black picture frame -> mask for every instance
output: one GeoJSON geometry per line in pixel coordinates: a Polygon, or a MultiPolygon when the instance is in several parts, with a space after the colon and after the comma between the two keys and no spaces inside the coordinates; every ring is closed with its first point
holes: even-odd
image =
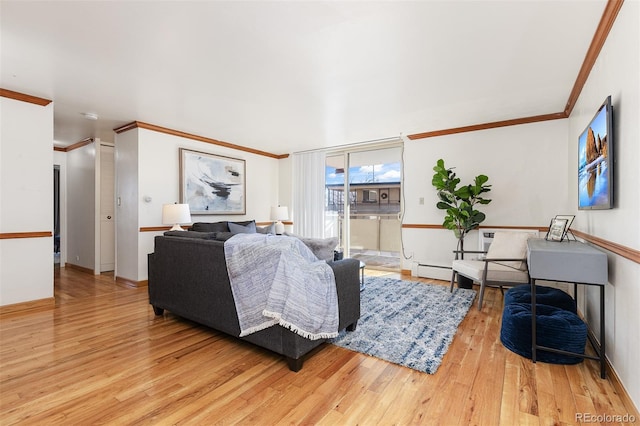
{"type": "MultiPolygon", "coordinates": [[[[570,228],[575,218],[575,215],[556,215],[555,218],[558,219],[566,219],[567,221],[564,231],[563,239],[571,240],[570,235],[570,234],[573,235],[571,231],[570,232],[570,228]]],[[[572,239],[576,240],[575,235],[572,239]]]]}
{"type": "Polygon", "coordinates": [[[565,227],[566,229],[568,220],[563,218],[562,219],[554,217],[551,220],[548,231],[545,237],[545,240],[552,241],[560,242],[565,238],[566,234],[565,227]]]}

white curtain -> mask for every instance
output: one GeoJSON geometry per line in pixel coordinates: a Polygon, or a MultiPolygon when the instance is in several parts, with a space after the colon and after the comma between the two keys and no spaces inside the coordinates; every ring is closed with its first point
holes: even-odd
{"type": "Polygon", "coordinates": [[[294,233],[305,237],[324,238],[325,191],[325,168],[326,156],[324,151],[297,153],[293,155],[293,221],[294,233]]]}

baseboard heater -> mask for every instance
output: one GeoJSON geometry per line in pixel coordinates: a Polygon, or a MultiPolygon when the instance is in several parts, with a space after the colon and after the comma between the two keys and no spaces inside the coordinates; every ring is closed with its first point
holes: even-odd
{"type": "Polygon", "coordinates": [[[419,277],[435,279],[450,281],[451,277],[452,270],[451,266],[436,265],[434,264],[418,263],[417,268],[416,275],[419,277]]]}

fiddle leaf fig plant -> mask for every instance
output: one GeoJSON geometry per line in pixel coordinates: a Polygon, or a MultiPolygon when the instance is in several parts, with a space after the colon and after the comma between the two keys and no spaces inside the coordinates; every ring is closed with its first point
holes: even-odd
{"type": "Polygon", "coordinates": [[[453,231],[458,241],[458,250],[462,251],[464,247],[464,237],[470,231],[477,228],[486,218],[485,214],[475,209],[476,204],[485,205],[492,201],[481,196],[491,190],[491,185],[486,184],[489,178],[482,174],[475,177],[473,184],[458,186],[461,181],[456,175],[452,168],[446,168],[443,159],[439,159],[433,169],[435,173],[432,179],[432,184],[437,191],[438,199],[437,208],[446,211],[443,224],[445,228],[453,231]]]}

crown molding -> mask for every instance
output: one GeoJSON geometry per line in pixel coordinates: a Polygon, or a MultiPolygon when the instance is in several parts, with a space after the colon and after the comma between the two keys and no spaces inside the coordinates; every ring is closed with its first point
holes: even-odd
{"type": "Polygon", "coordinates": [[[85,146],[90,144],[94,142],[94,138],[87,138],[85,139],[80,141],[76,143],[61,149],[56,149],[54,146],[54,150],[61,150],[65,152],[68,152],[85,146]]]}
{"type": "Polygon", "coordinates": [[[460,133],[517,125],[529,123],[568,118],[570,115],[602,48],[613,25],[624,0],[608,0],[602,16],[586,55],[566,104],[564,111],[560,112],[493,122],[419,133],[406,136],[411,140],[414,140],[460,133]]]}
{"type": "Polygon", "coordinates": [[[289,154],[276,154],[251,148],[231,143],[210,138],[163,127],[138,121],[134,121],[123,126],[113,129],[115,133],[119,134],[136,128],[140,128],[198,141],[241,151],[276,159],[288,158],[289,154]]]}
{"type": "Polygon", "coordinates": [[[591,71],[596,61],[619,12],[625,0],[609,0],[606,5],[602,16],[586,55],[573,87],[566,104],[564,112],[568,118],[571,113],[591,71]]]}
{"type": "Polygon", "coordinates": [[[408,139],[413,140],[439,136],[483,130],[502,127],[525,124],[529,123],[554,120],[567,118],[568,116],[563,112],[554,113],[527,117],[493,122],[446,129],[426,132],[416,134],[408,135],[408,139]]]}
{"type": "Polygon", "coordinates": [[[47,99],[34,96],[1,88],[0,89],[0,97],[4,97],[16,100],[34,104],[41,106],[45,106],[49,105],[52,101],[47,99]]]}

